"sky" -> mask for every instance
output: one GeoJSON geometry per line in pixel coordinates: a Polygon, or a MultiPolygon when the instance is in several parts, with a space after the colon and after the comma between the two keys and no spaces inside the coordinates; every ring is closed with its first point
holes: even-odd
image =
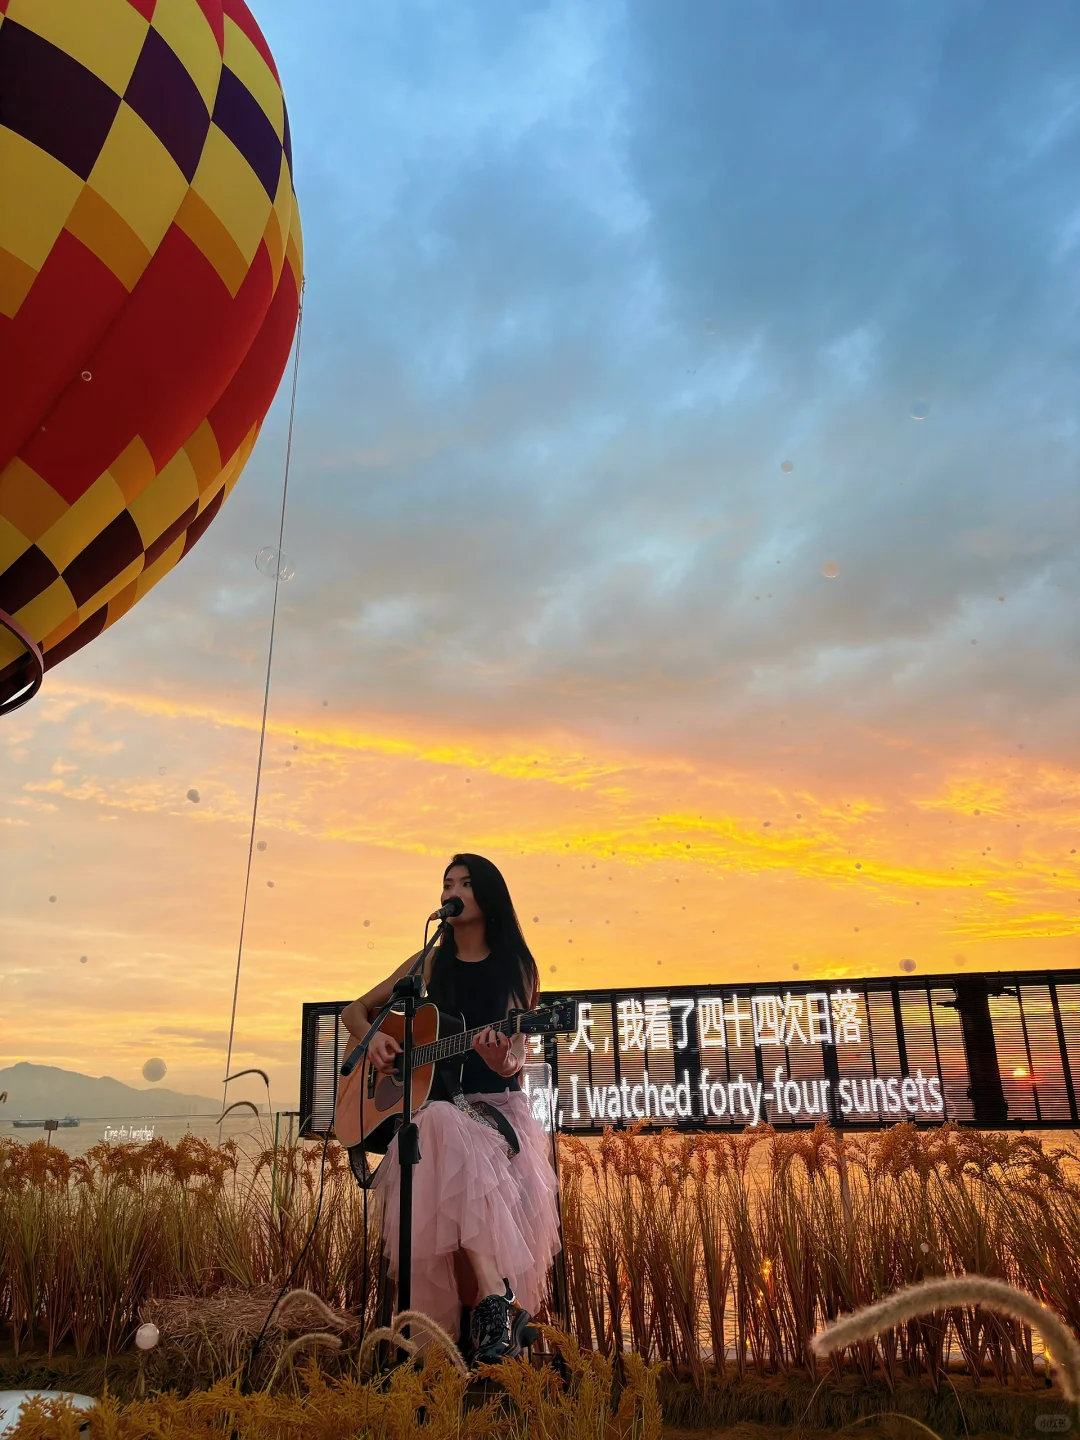
{"type": "MultiPolygon", "coordinates": [[[[454,851],[485,853],[503,869],[546,988],[772,981],[1075,965],[1080,924],[1080,487],[1080,69],[1080,14],[1065,0],[895,4],[590,0],[586,3],[256,0],[287,93],[305,245],[306,294],[283,546],[296,574],[279,586],[273,662],[231,1063],[268,1069],[275,1106],[297,1099],[302,1002],[357,997],[417,949],[454,851]]],[[[220,1095],[238,955],[274,592],[254,556],[278,541],[288,420],[289,373],[237,488],[195,550],[116,626],[48,675],[37,700],[1,723],[0,841],[6,894],[0,972],[4,1064],[27,1059],[143,1085],[143,1062],[162,1057],[170,1089],[220,1095]]]]}

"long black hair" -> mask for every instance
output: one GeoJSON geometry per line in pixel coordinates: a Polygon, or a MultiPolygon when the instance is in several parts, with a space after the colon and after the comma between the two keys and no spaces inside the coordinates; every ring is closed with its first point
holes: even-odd
{"type": "MultiPolygon", "coordinates": [[[[474,896],[485,921],[485,941],[497,961],[498,991],[493,996],[492,1018],[502,1018],[511,1006],[528,1009],[539,986],[538,968],[523,935],[505,879],[493,862],[479,855],[463,853],[454,855],[444,871],[444,878],[456,865],[467,868],[474,896]]],[[[456,939],[452,925],[448,926],[433,960],[429,993],[443,1005],[453,1004],[453,961],[456,957],[456,939]]]]}

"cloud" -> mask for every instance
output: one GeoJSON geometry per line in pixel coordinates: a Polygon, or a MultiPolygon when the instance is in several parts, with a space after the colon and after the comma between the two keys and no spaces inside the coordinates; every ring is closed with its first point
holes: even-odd
{"type": "MultiPolygon", "coordinates": [[[[306,672],[341,703],[472,716],[478,703],[501,725],[525,714],[560,725],[627,723],[659,694],[695,730],[720,706],[742,726],[767,703],[813,701],[824,728],[850,719],[960,733],[971,720],[1011,736],[1037,694],[1059,736],[1073,725],[1075,611],[1064,605],[1076,553],[1076,503],[1061,416],[1073,369],[1055,301],[1069,262],[1053,259],[1073,204],[1063,156],[1075,130],[1054,21],[1026,28],[1023,49],[1000,14],[991,27],[920,7],[872,25],[785,5],[755,16],[629,6],[568,27],[561,9],[493,22],[478,9],[440,35],[456,62],[434,72],[416,58],[348,109],[333,86],[311,104],[335,135],[312,202],[308,323],[296,468],[320,482],[293,486],[288,535],[299,573],[282,597],[277,657],[282,688],[306,672]],[[363,156],[378,125],[386,139],[375,171],[335,163],[347,136],[363,156]],[[907,412],[924,392],[933,402],[923,423],[907,412]],[[1018,657],[1033,626],[1049,641],[1018,657]],[[837,583],[820,575],[828,557],[841,563],[837,583]]],[[[232,501],[205,543],[216,569],[230,550],[230,605],[258,631],[268,600],[239,537],[251,519],[232,501]]],[[[402,23],[361,11],[342,37],[366,36],[366,61],[384,74],[402,23]]],[[[242,652],[258,670],[245,630],[199,664],[224,675],[242,652]]],[[[269,446],[258,457],[270,486],[269,446]]]]}
{"type": "MultiPolygon", "coordinates": [[[[690,737],[728,716],[726,746],[769,704],[813,705],[823,729],[853,721],[961,735],[972,721],[1010,741],[1036,702],[1059,746],[1075,727],[1077,499],[1071,326],[1062,321],[1076,211],[1068,159],[1080,122],[1070,61],[1080,35],[1070,11],[1053,5],[1034,20],[917,5],[874,20],[788,4],[745,13],[675,5],[540,6],[498,16],[478,5],[446,17],[427,7],[331,6],[309,25],[268,4],[264,24],[285,55],[308,237],[307,323],[286,542],[298,574],[280,593],[274,693],[294,696],[313,684],[340,705],[447,715],[601,728],[671,701],[690,737]],[[908,415],[918,397],[932,402],[924,422],[908,415]]],[[[169,677],[258,696],[271,591],[251,559],[274,536],[283,398],[246,476],[206,539],[119,627],[68,668],[145,666],[170,653],[169,677]]]]}
{"type": "Polygon", "coordinates": [[[192,1048],[216,1051],[220,1052],[226,1047],[228,1039],[228,1031],[195,1026],[158,1025],[149,1030],[149,1035],[177,1039],[190,1042],[192,1048]]]}

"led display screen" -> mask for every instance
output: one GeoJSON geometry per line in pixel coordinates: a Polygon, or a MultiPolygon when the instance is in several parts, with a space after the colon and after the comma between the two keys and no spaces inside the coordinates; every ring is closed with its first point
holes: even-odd
{"type": "MultiPolygon", "coordinates": [[[[571,1032],[530,1037],[524,1083],[539,1118],[563,1131],[589,1134],[643,1120],[649,1126],[685,1129],[727,1129],[769,1124],[778,1128],[811,1126],[823,1119],[838,1127],[876,1127],[907,1121],[922,1125],[953,1121],[996,1128],[1069,1128],[1079,1121],[1073,1078],[1080,1066],[1080,970],[768,985],[710,986],[544,993],[540,1004],[569,996],[576,1002],[577,1024],[571,1032]]],[[[338,1016],[348,1001],[304,1005],[301,1086],[302,1134],[322,1136],[331,1122],[338,1070],[350,1042],[338,1016]]]]}

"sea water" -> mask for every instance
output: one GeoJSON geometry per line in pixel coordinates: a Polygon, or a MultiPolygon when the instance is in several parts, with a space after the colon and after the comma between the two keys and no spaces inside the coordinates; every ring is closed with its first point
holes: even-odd
{"type": "Polygon", "coordinates": [[[10,1139],[26,1144],[44,1140],[73,1157],[83,1155],[93,1146],[104,1142],[116,1144],[144,1144],[159,1138],[173,1146],[186,1135],[194,1135],[217,1146],[220,1128],[220,1140],[235,1139],[242,1149],[260,1149],[273,1144],[276,1119],[280,1144],[284,1143],[291,1133],[295,1137],[297,1120],[287,1112],[263,1113],[258,1117],[250,1113],[232,1113],[219,1126],[215,1115],[179,1115],[82,1119],[79,1126],[47,1132],[42,1129],[15,1128],[10,1121],[0,1122],[0,1139],[10,1139]]]}

